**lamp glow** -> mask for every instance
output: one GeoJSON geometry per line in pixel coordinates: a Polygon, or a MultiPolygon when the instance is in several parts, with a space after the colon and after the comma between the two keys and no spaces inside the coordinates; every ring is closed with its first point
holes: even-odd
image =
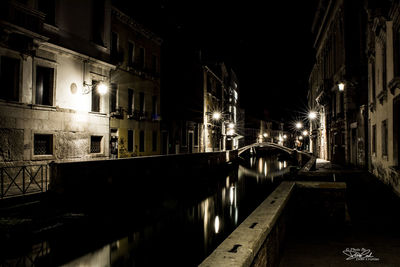
{"type": "Polygon", "coordinates": [[[308,132],[309,131],[305,130],[302,132],[303,136],[307,136],[308,134],[308,132]]]}
{"type": "Polygon", "coordinates": [[[108,89],[108,87],[105,83],[101,82],[97,85],[97,90],[99,94],[103,95],[107,93],[108,89]]]}
{"type": "Polygon", "coordinates": [[[304,125],[300,122],[297,122],[295,125],[295,126],[297,129],[301,129],[303,126],[304,125]]]}
{"type": "Polygon", "coordinates": [[[309,119],[313,120],[317,118],[317,113],[314,111],[310,111],[308,117],[309,119]]]}
{"type": "Polygon", "coordinates": [[[343,82],[340,82],[338,85],[339,92],[340,91],[344,91],[345,85],[343,82]]]}
{"type": "Polygon", "coordinates": [[[215,112],[212,114],[212,118],[215,120],[219,120],[221,117],[221,113],[219,112],[215,112]]]}
{"type": "Polygon", "coordinates": [[[263,135],[265,138],[269,136],[267,135],[269,134],[265,133],[263,135]]]}

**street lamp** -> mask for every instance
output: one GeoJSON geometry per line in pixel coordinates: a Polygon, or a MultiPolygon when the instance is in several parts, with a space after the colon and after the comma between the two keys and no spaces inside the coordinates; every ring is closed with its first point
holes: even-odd
{"type": "Polygon", "coordinates": [[[311,120],[313,120],[317,118],[317,113],[314,111],[310,111],[308,115],[308,118],[311,120]]]}
{"type": "Polygon", "coordinates": [[[304,125],[300,122],[297,122],[295,125],[295,126],[297,129],[301,129],[303,126],[304,125]]]}
{"type": "Polygon", "coordinates": [[[212,118],[215,120],[219,120],[221,117],[221,113],[216,111],[214,113],[213,111],[212,118]]]}
{"type": "Polygon", "coordinates": [[[338,87],[339,91],[344,91],[345,87],[345,84],[343,82],[339,82],[341,83],[338,83],[338,87]]]}
{"type": "Polygon", "coordinates": [[[303,136],[307,136],[308,134],[308,132],[309,131],[305,130],[302,132],[303,136]]]}
{"type": "Polygon", "coordinates": [[[268,135],[269,134],[265,133],[263,135],[264,138],[268,137],[268,135]]]}

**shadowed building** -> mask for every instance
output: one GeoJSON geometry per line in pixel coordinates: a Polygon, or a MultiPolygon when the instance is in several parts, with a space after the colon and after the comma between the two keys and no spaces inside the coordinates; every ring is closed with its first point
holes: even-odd
{"type": "Polygon", "coordinates": [[[111,131],[111,156],[121,158],[135,156],[160,154],[160,48],[162,40],[154,34],[136,22],[130,17],[114,7],[112,8],[111,45],[111,54],[113,62],[118,66],[112,73],[111,78],[110,107],[111,117],[110,123],[111,131]]]}
{"type": "Polygon", "coordinates": [[[365,52],[366,40],[366,13],[363,7],[363,1],[349,1],[345,0],[329,1],[321,0],[317,9],[312,28],[315,39],[314,46],[316,53],[316,59],[309,78],[309,90],[308,97],[310,109],[318,113],[317,118],[312,121],[311,130],[312,147],[315,154],[320,157],[338,163],[347,164],[356,166],[365,167],[368,157],[367,138],[367,61],[365,52]]]}

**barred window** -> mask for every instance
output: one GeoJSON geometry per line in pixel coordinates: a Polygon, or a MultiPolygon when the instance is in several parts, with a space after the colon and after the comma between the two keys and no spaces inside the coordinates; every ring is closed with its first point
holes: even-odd
{"type": "Polygon", "coordinates": [[[49,134],[35,134],[34,137],[34,155],[52,155],[53,153],[53,135],[49,134]]]}
{"type": "Polygon", "coordinates": [[[101,146],[102,136],[91,136],[90,151],[90,153],[101,153],[101,146]]]}

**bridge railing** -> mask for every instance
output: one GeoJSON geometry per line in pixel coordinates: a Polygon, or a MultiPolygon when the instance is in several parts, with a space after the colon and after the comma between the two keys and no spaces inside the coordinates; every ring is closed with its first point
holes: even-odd
{"type": "Polygon", "coordinates": [[[35,165],[13,166],[0,167],[0,199],[8,198],[13,197],[31,194],[43,192],[46,192],[48,188],[49,176],[49,166],[46,164],[39,164],[35,165]]]}

